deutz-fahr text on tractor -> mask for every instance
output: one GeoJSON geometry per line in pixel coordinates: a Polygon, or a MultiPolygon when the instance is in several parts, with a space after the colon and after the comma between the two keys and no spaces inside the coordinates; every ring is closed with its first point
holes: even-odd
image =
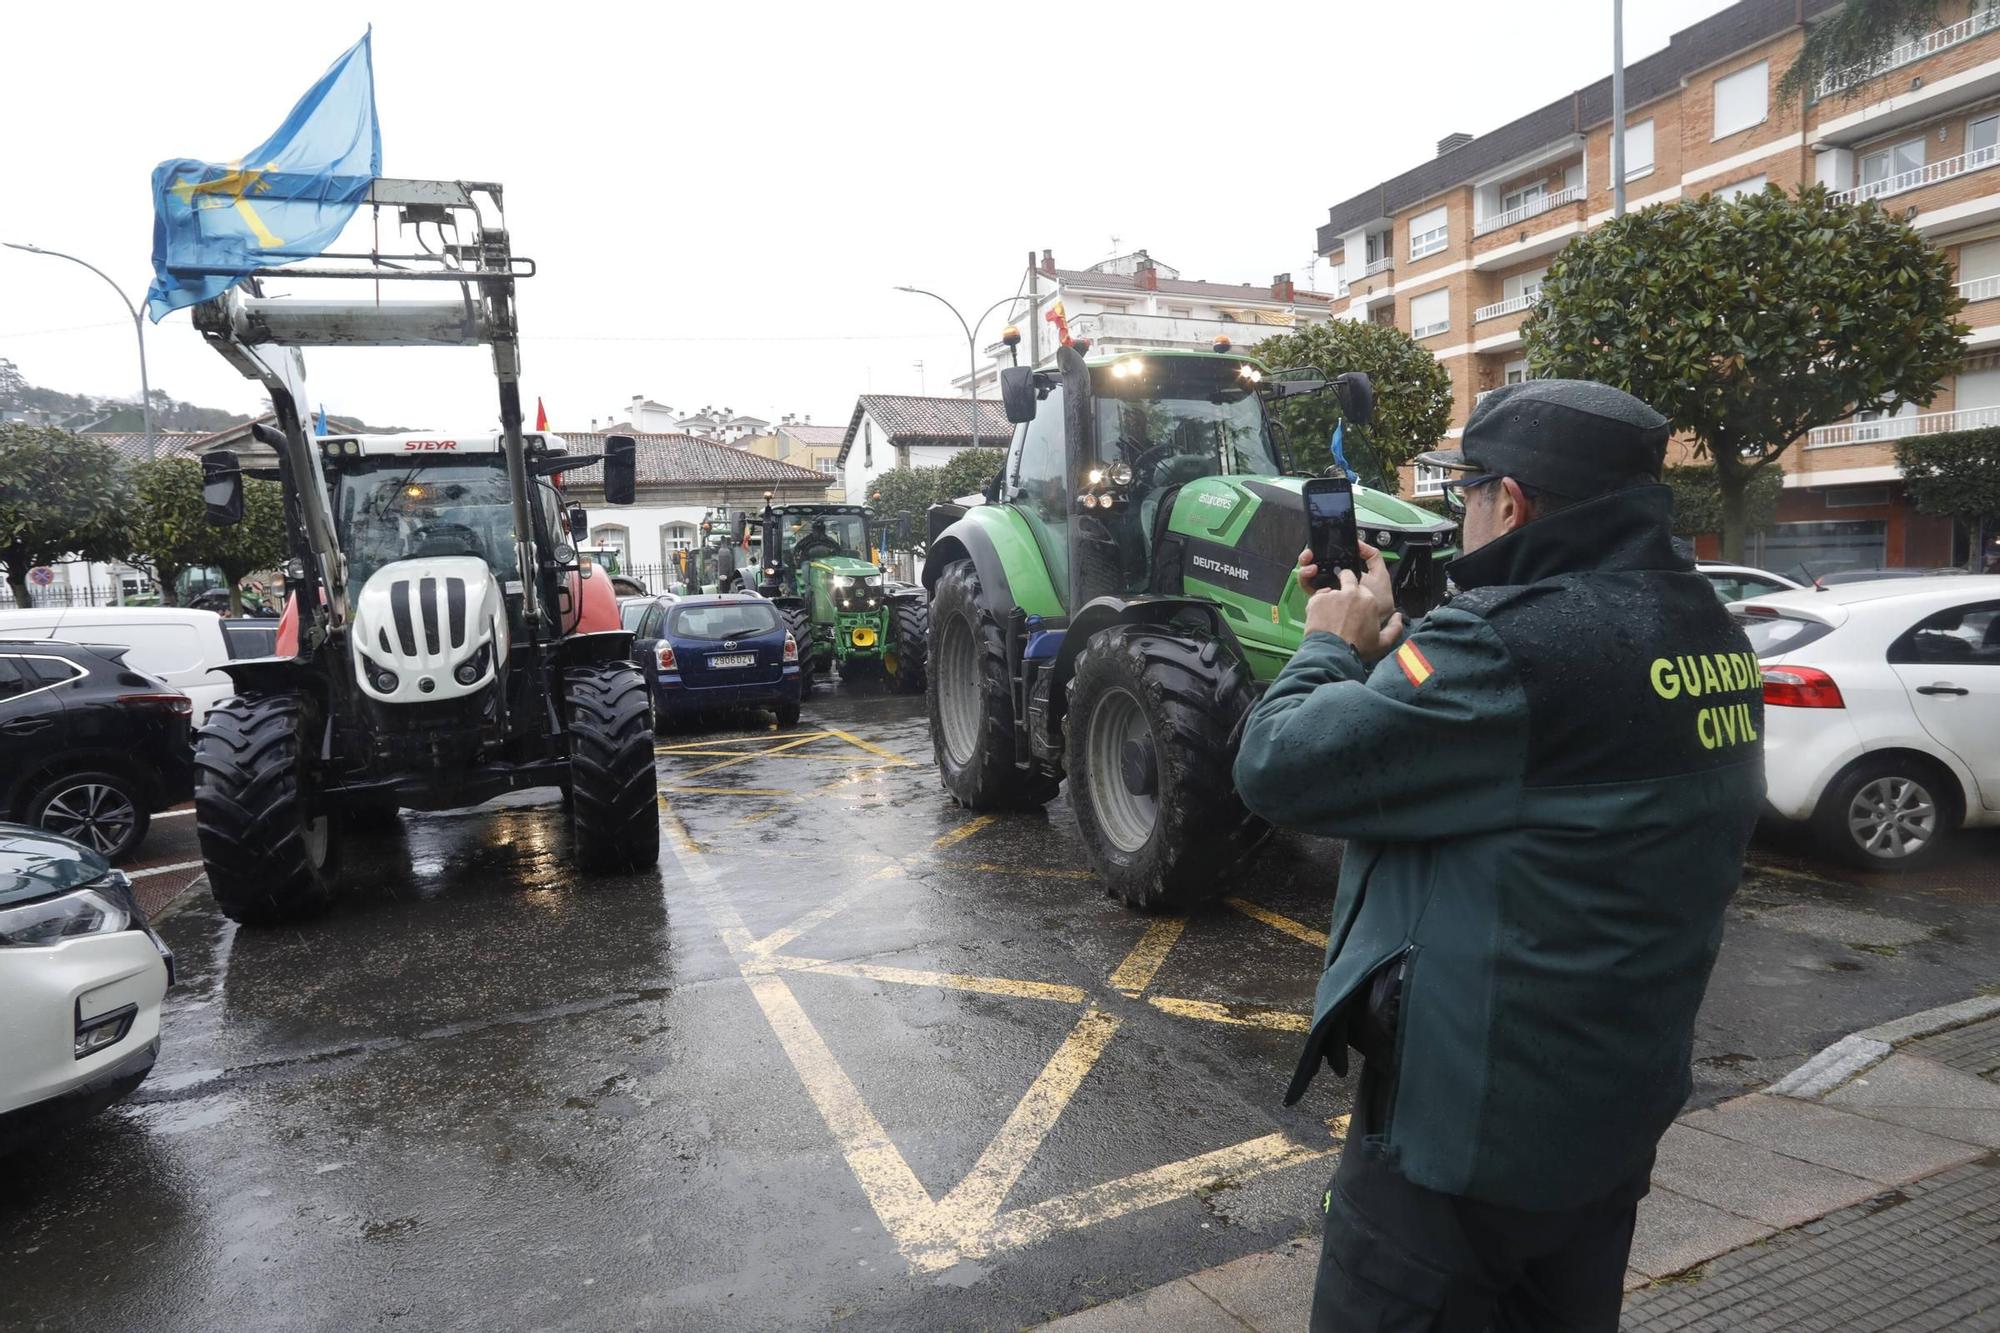
{"type": "MultiPolygon", "coordinates": [[[[929,711],[936,756],[947,791],[974,810],[1044,805],[1065,779],[1089,860],[1111,892],[1139,910],[1169,910],[1217,893],[1268,830],[1243,807],[1231,779],[1240,721],[1302,640],[1305,597],[1293,574],[1308,532],[1301,487],[1268,415],[1266,400],[1333,389],[1350,424],[1365,425],[1374,401],[1366,375],[1345,374],[1330,383],[1313,370],[1272,373],[1248,355],[1155,350],[1090,358],[1065,345],[1052,371],[1010,367],[1001,373],[1004,404],[1015,431],[1005,464],[982,505],[934,507],[923,581],[932,590],[929,711]]],[[[1382,550],[1405,614],[1419,614],[1443,598],[1445,558],[1456,553],[1454,524],[1390,496],[1355,487],[1360,536],[1382,550]]],[[[1328,782],[1367,781],[1367,774],[1327,774],[1328,782]]]]}
{"type": "Polygon", "coordinates": [[[767,505],[762,516],[763,592],[778,604],[801,647],[803,681],[809,690],[816,674],[837,667],[843,680],[880,679],[897,692],[913,694],[923,689],[929,637],[928,609],[923,589],[891,582],[876,558],[876,535],[871,513],[862,506],[830,504],[767,505]]]}
{"type": "Polygon", "coordinates": [[[558,787],[568,800],[573,858],[588,873],[634,870],[657,862],[658,832],[650,698],[605,574],[576,557],[587,515],[563,504],[555,479],[601,463],[606,500],[630,504],[634,490],[634,441],[614,435],[603,457],[570,455],[559,436],[522,432],[513,291],[532,264],[510,254],[497,184],[377,179],[369,202],[401,209],[403,224],[438,228],[423,254],[372,257],[366,266],[295,264],[277,276],[445,281],[457,290],[445,301],[264,299],[233,289],[195,308],[195,325],[219,352],[270,392],[277,423],[255,433],[275,454],[275,467],[244,467],[227,452],[205,457],[205,490],[212,521],[240,520],[244,472],[280,480],[288,542],[287,603],[276,656],[223,664],[241,693],[212,712],[197,744],[196,826],[210,886],[222,911],[241,923],[270,923],[305,917],[330,903],[342,832],[394,817],[396,810],[464,807],[516,788],[558,787]],[[394,346],[490,344],[500,396],[500,433],[314,436],[305,424],[302,346],[394,346]]]}

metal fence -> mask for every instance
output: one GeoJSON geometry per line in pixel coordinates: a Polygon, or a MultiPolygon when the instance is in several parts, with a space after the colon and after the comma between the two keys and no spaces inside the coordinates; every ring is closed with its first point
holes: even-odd
{"type": "MultiPolygon", "coordinates": [[[[38,588],[31,584],[29,589],[33,606],[38,607],[104,606],[109,605],[130,604],[133,599],[128,598],[125,603],[120,603],[118,584],[108,582],[100,584],[79,586],[57,584],[38,588]]],[[[12,586],[0,581],[0,609],[19,609],[12,586]]],[[[157,604],[156,596],[151,604],[157,604]]]]}
{"type": "MultiPolygon", "coordinates": [[[[611,572],[618,576],[638,580],[652,593],[678,591],[690,575],[683,572],[678,565],[650,564],[636,564],[619,561],[611,572]]],[[[911,552],[884,551],[880,553],[885,573],[891,578],[907,582],[916,582],[921,569],[921,556],[911,552]]],[[[756,570],[749,570],[748,575],[754,586],[757,575],[756,570]]]]}

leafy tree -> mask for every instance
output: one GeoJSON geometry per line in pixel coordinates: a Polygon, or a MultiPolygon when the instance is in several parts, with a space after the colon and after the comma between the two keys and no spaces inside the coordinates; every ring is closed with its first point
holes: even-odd
{"type": "Polygon", "coordinates": [[[1906,224],[1873,205],[1837,204],[1817,185],[1794,199],[1775,188],[1733,200],[1707,196],[1643,209],[1572,240],[1552,265],[1522,335],[1535,374],[1592,379],[1626,390],[1663,412],[1716,468],[1724,557],[1739,560],[1749,521],[1749,483],[1811,429],[1866,410],[1893,411],[1905,403],[1928,404],[1941,380],[1962,366],[1964,326],[1953,319],[1963,306],[1949,261],[1906,224]]]}
{"type": "MultiPolygon", "coordinates": [[[[1365,485],[1394,494],[1398,487],[1397,469],[1417,453],[1435,446],[1449,425],[1452,407],[1452,387],[1449,375],[1432,354],[1394,326],[1338,319],[1260,341],[1249,351],[1275,370],[1310,365],[1330,376],[1357,369],[1370,375],[1376,398],[1374,422],[1366,429],[1346,429],[1342,451],[1365,485]]],[[[1336,396],[1331,392],[1277,401],[1273,413],[1288,437],[1295,464],[1308,472],[1321,472],[1332,464],[1330,438],[1341,413],[1336,396]]]]}
{"type": "Polygon", "coordinates": [[[879,523],[886,528],[902,515],[910,516],[913,532],[920,527],[926,509],[938,499],[941,468],[903,466],[887,470],[873,480],[863,501],[874,513],[879,523]]]}
{"type": "Polygon", "coordinates": [[[124,530],[129,491],[114,450],[66,431],[10,423],[0,425],[0,562],[18,607],[34,605],[26,575],[30,569],[71,555],[93,560],[117,559],[127,548],[124,530]]]}
{"type": "MultiPolygon", "coordinates": [[[[1723,527],[1721,493],[1715,467],[1710,463],[1667,467],[1662,478],[1674,491],[1673,533],[1689,537],[1721,532],[1723,527]]],[[[1777,503],[1782,487],[1782,473],[1768,469],[1755,474],[1749,485],[1746,510],[1747,531],[1755,531],[1770,526],[1775,520],[1777,503]]]]}
{"type": "Polygon", "coordinates": [[[1852,97],[1881,70],[1889,52],[1911,37],[1939,27],[1939,0],[1844,0],[1839,8],[1811,24],[1799,55],[1780,82],[1776,95],[1783,101],[1811,94],[1826,75],[1854,67],[1863,73],[1837,90],[1840,97],[1852,97]]]}
{"type": "Polygon", "coordinates": [[[207,564],[214,541],[212,525],[207,524],[201,490],[201,468],[188,458],[169,458],[142,462],[131,469],[133,504],[128,523],[128,563],[148,570],[160,586],[162,600],[170,606],[176,603],[179,576],[184,570],[207,564]]]}
{"type": "Polygon", "coordinates": [[[1003,449],[983,448],[962,450],[951,457],[940,470],[938,499],[942,501],[974,493],[983,492],[1004,464],[1006,453],[1003,449]]]}
{"type": "Polygon", "coordinates": [[[1905,494],[1920,511],[1965,522],[1977,532],[1980,526],[2000,524],[2000,428],[1987,428],[1928,436],[1910,436],[1896,443],[1896,458],[1904,473],[1905,494]]]}

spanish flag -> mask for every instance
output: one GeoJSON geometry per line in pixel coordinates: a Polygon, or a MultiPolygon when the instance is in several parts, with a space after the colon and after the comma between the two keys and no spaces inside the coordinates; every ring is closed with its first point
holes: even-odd
{"type": "Polygon", "coordinates": [[[1406,642],[1395,652],[1395,659],[1413,687],[1421,687],[1434,673],[1434,669],[1422,652],[1411,642],[1406,642]]]}
{"type": "Polygon", "coordinates": [[[537,414],[535,426],[536,431],[546,431],[550,428],[545,408],[539,396],[537,402],[537,414]]]}
{"type": "Polygon", "coordinates": [[[1044,314],[1044,319],[1052,323],[1058,335],[1062,346],[1072,346],[1072,339],[1067,324],[1064,303],[1058,298],[1044,314]]]}

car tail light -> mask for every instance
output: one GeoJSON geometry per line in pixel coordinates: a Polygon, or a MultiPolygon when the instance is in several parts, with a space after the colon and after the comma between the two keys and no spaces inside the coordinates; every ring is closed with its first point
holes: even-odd
{"type": "Polygon", "coordinates": [[[662,641],[657,645],[657,665],[660,670],[669,671],[677,669],[677,661],[674,649],[670,643],[662,641]]]}
{"type": "Polygon", "coordinates": [[[788,632],[784,641],[783,662],[796,663],[799,657],[798,647],[795,637],[788,632]]]}
{"type": "Polygon", "coordinates": [[[116,702],[132,707],[160,711],[188,717],[192,711],[192,702],[187,696],[173,693],[135,693],[116,696],[116,702]]]}
{"type": "Polygon", "coordinates": [[[1813,668],[1794,666],[1767,666],[1762,669],[1764,702],[1770,706],[1813,708],[1844,708],[1844,700],[1836,683],[1824,672],[1813,668]]]}

